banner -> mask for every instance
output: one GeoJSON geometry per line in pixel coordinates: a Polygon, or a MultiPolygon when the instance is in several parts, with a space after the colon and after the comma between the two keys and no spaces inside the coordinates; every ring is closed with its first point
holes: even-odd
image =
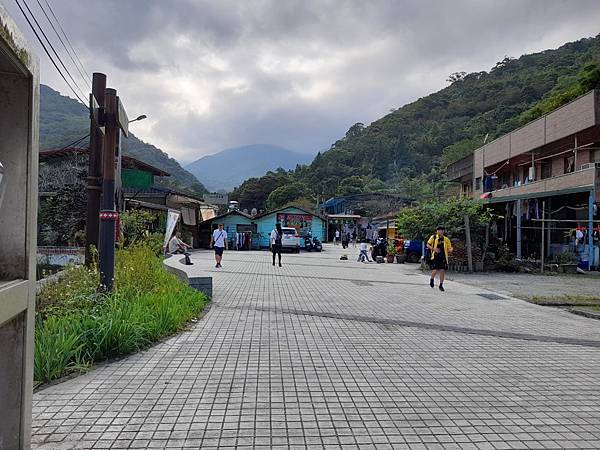
{"type": "Polygon", "coordinates": [[[216,193],[206,193],[208,194],[204,194],[203,198],[205,202],[215,205],[227,205],[228,203],[228,194],[216,193]]]}
{"type": "Polygon", "coordinates": [[[180,212],[176,210],[169,209],[167,217],[165,237],[164,243],[164,247],[166,247],[172,235],[180,216],[180,212]]]}
{"type": "Polygon", "coordinates": [[[278,213],[276,218],[278,223],[279,221],[283,227],[291,227],[295,228],[299,230],[306,228],[311,228],[312,224],[312,220],[313,216],[309,214],[298,214],[278,213]]]}

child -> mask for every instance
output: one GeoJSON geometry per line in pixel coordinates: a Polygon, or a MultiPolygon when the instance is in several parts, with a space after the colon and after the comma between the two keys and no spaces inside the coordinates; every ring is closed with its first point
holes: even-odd
{"type": "Polygon", "coordinates": [[[366,262],[371,262],[368,255],[368,246],[365,240],[361,240],[361,241],[359,245],[359,251],[358,262],[363,262],[368,261],[366,262]]]}

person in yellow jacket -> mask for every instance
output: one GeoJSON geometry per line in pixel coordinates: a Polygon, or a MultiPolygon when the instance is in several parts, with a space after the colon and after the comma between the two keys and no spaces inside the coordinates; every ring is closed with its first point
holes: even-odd
{"type": "Polygon", "coordinates": [[[450,239],[444,235],[445,231],[444,226],[438,226],[436,230],[436,234],[431,236],[427,242],[427,246],[431,254],[429,263],[432,270],[430,281],[430,287],[434,289],[435,283],[435,276],[439,271],[439,290],[443,292],[445,290],[443,286],[445,276],[445,272],[448,268],[448,262],[449,254],[453,251],[450,239]]]}

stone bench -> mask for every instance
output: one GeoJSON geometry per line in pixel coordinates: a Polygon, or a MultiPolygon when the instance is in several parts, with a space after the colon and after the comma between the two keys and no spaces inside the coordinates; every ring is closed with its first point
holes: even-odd
{"type": "Polygon", "coordinates": [[[163,262],[164,269],[176,275],[193,288],[205,294],[210,298],[212,298],[213,290],[212,276],[200,276],[194,272],[198,271],[198,269],[194,270],[195,266],[185,265],[185,258],[180,255],[167,255],[163,262]]]}

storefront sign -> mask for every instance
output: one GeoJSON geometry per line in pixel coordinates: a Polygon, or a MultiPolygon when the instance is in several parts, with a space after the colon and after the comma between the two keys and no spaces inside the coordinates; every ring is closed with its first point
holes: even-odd
{"type": "Polygon", "coordinates": [[[228,203],[228,196],[227,194],[215,193],[212,193],[208,194],[204,194],[203,198],[205,202],[215,205],[227,205],[228,203]]]}
{"type": "Polygon", "coordinates": [[[309,214],[299,214],[277,213],[277,222],[281,223],[282,227],[291,227],[295,228],[299,230],[306,228],[311,228],[312,224],[312,220],[313,216],[309,214]]]}

